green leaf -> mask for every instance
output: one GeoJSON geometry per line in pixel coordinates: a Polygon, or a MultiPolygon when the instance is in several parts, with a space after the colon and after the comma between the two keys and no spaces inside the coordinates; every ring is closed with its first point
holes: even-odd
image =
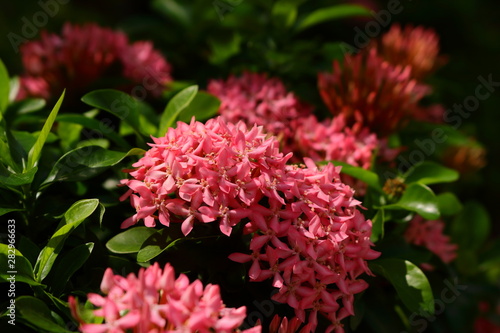
{"type": "Polygon", "coordinates": [[[351,176],[362,181],[374,189],[381,193],[383,193],[380,183],[379,176],[375,173],[371,171],[364,169],[360,167],[356,167],[344,162],[340,161],[332,161],[333,164],[337,166],[342,166],[341,174],[346,174],[351,176]]]}
{"type": "Polygon", "coordinates": [[[46,179],[41,186],[44,187],[48,184],[59,181],[80,181],[88,179],[103,171],[107,168],[116,165],[128,156],[144,154],[144,150],[137,148],[132,149],[127,152],[121,152],[108,150],[98,146],[85,146],[70,151],[63,155],[54,165],[46,179]]]}
{"type": "Polygon", "coordinates": [[[19,77],[15,76],[10,79],[10,83],[9,102],[12,104],[15,100],[18,94],[20,86],[20,82],[19,77]]]}
{"type": "Polygon", "coordinates": [[[42,332],[67,333],[71,332],[58,324],[54,319],[48,306],[44,302],[37,298],[30,296],[22,296],[15,299],[16,308],[21,318],[37,328],[37,331],[42,332]]]}
{"type": "Polygon", "coordinates": [[[453,193],[449,192],[445,192],[438,195],[437,196],[437,200],[439,210],[442,215],[450,216],[458,213],[464,208],[459,200],[453,193]]]}
{"type": "Polygon", "coordinates": [[[184,89],[173,97],[169,102],[166,107],[162,115],[160,120],[160,124],[157,136],[164,136],[167,130],[172,126],[179,115],[182,111],[186,109],[188,105],[192,102],[196,95],[198,91],[198,85],[194,85],[184,89]]]}
{"type": "Polygon", "coordinates": [[[83,96],[81,100],[85,103],[91,106],[108,112],[114,115],[134,129],[135,133],[140,137],[141,134],[148,136],[152,133],[141,132],[140,124],[141,124],[139,109],[139,103],[131,96],[121,91],[110,89],[102,89],[90,92],[83,96]]]}
{"type": "Polygon", "coordinates": [[[0,182],[1,186],[19,186],[32,183],[35,175],[38,169],[37,167],[32,168],[28,170],[23,173],[13,173],[8,170],[0,163],[0,182]]]}
{"type": "Polygon", "coordinates": [[[375,273],[384,276],[393,285],[402,301],[409,310],[420,315],[423,311],[431,316],[434,312],[434,300],[432,290],[428,280],[424,273],[415,265],[408,261],[400,259],[383,259],[370,262],[370,267],[375,273]]]}
{"type": "Polygon", "coordinates": [[[490,234],[491,224],[490,218],[484,206],[478,202],[474,201],[466,202],[460,215],[455,218],[451,226],[451,233],[453,242],[458,244],[459,248],[470,251],[477,251],[483,244],[490,234]]]}
{"type": "Polygon", "coordinates": [[[173,0],[154,0],[152,3],[153,10],[154,9],[169,19],[177,22],[186,28],[188,28],[191,24],[191,16],[189,12],[184,5],[180,5],[180,4],[173,0]]]}
{"type": "Polygon", "coordinates": [[[36,260],[40,251],[40,248],[29,238],[23,235],[21,235],[19,239],[17,244],[17,248],[24,256],[33,266],[36,262],[36,260]]]}
{"type": "Polygon", "coordinates": [[[405,178],[405,183],[409,184],[414,183],[426,184],[427,185],[438,183],[443,183],[456,181],[459,177],[459,173],[455,170],[448,168],[434,162],[427,161],[416,165],[407,171],[403,178],[405,178]]]}
{"type": "Polygon", "coordinates": [[[184,241],[190,239],[185,237],[179,238],[172,241],[172,235],[170,234],[172,230],[168,228],[164,228],[152,234],[143,244],[141,248],[137,255],[137,262],[146,262],[156,257],[169,248],[173,247],[179,242],[184,241]]]}
{"type": "Polygon", "coordinates": [[[31,149],[28,154],[28,159],[27,164],[25,170],[29,170],[29,169],[33,168],[38,161],[40,157],[42,149],[49,134],[65,95],[65,91],[64,90],[61,96],[52,110],[43,127],[34,145],[31,149]]]}
{"type": "Polygon", "coordinates": [[[189,123],[194,115],[196,121],[201,121],[209,119],[218,114],[221,102],[218,98],[208,93],[199,90],[195,97],[189,105],[179,115],[178,120],[180,121],[189,123]]]}
{"type": "Polygon", "coordinates": [[[282,27],[289,27],[294,24],[297,17],[298,10],[297,9],[298,5],[296,1],[286,0],[279,0],[274,3],[272,10],[273,22],[282,27]]]}
{"type": "MultiPolygon", "coordinates": [[[[78,124],[92,130],[95,133],[89,133],[86,135],[90,138],[91,134],[93,138],[99,138],[106,137],[120,146],[126,148],[130,146],[123,138],[114,131],[113,125],[109,119],[104,119],[100,121],[78,114],[61,114],[55,119],[60,122],[64,122],[78,124]]],[[[85,137],[86,130],[84,130],[83,132],[85,137]]]]}
{"type": "Polygon", "coordinates": [[[4,207],[0,207],[0,216],[2,216],[8,213],[16,211],[22,211],[25,209],[21,208],[14,208],[4,207]]]}
{"type": "Polygon", "coordinates": [[[370,16],[370,10],[364,7],[357,5],[337,5],[333,6],[319,9],[311,13],[304,18],[297,27],[297,31],[301,31],[318,24],[328,21],[350,17],[357,16],[370,16]]]}
{"type": "Polygon", "coordinates": [[[35,267],[35,276],[37,281],[41,282],[49,273],[55,260],[61,251],[65,241],[71,232],[75,229],[87,218],[94,212],[99,205],[99,199],[85,199],[74,203],[65,213],[57,231],[53,235],[46,246],[42,250],[39,255],[35,267]]]}
{"type": "Polygon", "coordinates": [[[440,213],[438,208],[437,199],[435,195],[431,189],[424,185],[416,183],[413,183],[408,186],[399,201],[396,203],[379,207],[382,208],[392,210],[402,209],[411,211],[417,213],[426,219],[433,220],[440,217],[440,213]]]}
{"type": "Polygon", "coordinates": [[[212,52],[209,57],[209,61],[213,64],[220,65],[233,56],[240,52],[240,46],[243,40],[240,34],[233,32],[229,32],[222,35],[215,36],[208,39],[209,44],[212,52]]]}
{"type": "Polygon", "coordinates": [[[34,280],[33,268],[31,264],[28,259],[23,256],[21,252],[14,248],[9,248],[8,244],[0,244],[0,282],[9,282],[8,278],[12,275],[15,275],[15,282],[23,282],[33,286],[40,286],[41,284],[34,280]],[[10,272],[16,272],[14,273],[8,273],[10,272]],[[11,258],[14,256],[14,259],[11,258]]]}
{"type": "Polygon", "coordinates": [[[11,103],[8,107],[4,114],[6,119],[19,120],[20,116],[31,113],[35,111],[41,110],[46,104],[45,99],[33,98],[27,98],[22,100],[11,103]]]}
{"type": "Polygon", "coordinates": [[[53,274],[54,278],[50,285],[53,286],[52,291],[53,295],[60,295],[64,289],[72,275],[86,262],[92,252],[94,247],[94,243],[90,242],[91,243],[82,244],[72,249],[65,254],[57,264],[53,270],[53,274]]]}
{"type": "Polygon", "coordinates": [[[384,236],[384,228],[385,218],[384,209],[379,209],[373,218],[372,221],[372,233],[370,239],[374,243],[384,236]]]}
{"type": "Polygon", "coordinates": [[[153,228],[140,226],[129,229],[115,236],[109,240],[106,244],[106,246],[110,252],[123,254],[128,253],[137,253],[141,248],[143,244],[152,234],[156,233],[157,230],[153,228]]]}
{"type": "Polygon", "coordinates": [[[0,60],[0,120],[2,119],[3,114],[7,108],[9,104],[10,81],[8,72],[2,60],[0,60]]]}

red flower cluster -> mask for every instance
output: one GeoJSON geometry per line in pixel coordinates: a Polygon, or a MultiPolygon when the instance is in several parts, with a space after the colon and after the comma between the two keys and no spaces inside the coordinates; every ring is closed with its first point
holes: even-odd
{"type": "MultiPolygon", "coordinates": [[[[76,299],[71,296],[68,300],[73,317],[80,323],[80,329],[82,333],[117,332],[156,332],[160,333],[175,332],[216,332],[229,333],[236,332],[238,327],[243,323],[246,315],[246,307],[226,308],[221,299],[219,286],[208,284],[205,288],[199,279],[190,284],[188,277],[182,274],[177,279],[173,268],[168,263],[163,270],[156,263],[146,269],[141,269],[137,275],[131,274],[126,277],[115,275],[109,267],[106,271],[101,284],[101,291],[105,296],[93,293],[88,294],[89,301],[98,308],[92,312],[95,317],[104,317],[104,324],[86,323],[82,318],[76,299]]],[[[250,333],[260,333],[260,325],[244,332],[250,333]]]]}
{"type": "Polygon", "coordinates": [[[417,82],[411,75],[411,67],[393,66],[379,56],[374,49],[354,55],[346,55],[342,68],[338,61],[333,62],[333,73],[319,73],[318,82],[321,96],[326,105],[334,115],[343,114],[350,125],[356,122],[355,115],[357,111],[361,114],[363,123],[372,131],[382,136],[389,135],[403,126],[405,121],[413,114],[417,113],[419,108],[418,103],[424,96],[430,92],[430,88],[417,82]]]}
{"type": "Polygon", "coordinates": [[[430,87],[419,82],[444,62],[439,55],[439,39],[433,30],[420,27],[406,26],[403,30],[396,23],[391,29],[378,40],[374,41],[367,49],[355,55],[346,55],[342,65],[336,60],[333,64],[333,73],[319,73],[318,82],[322,99],[333,114],[344,114],[351,125],[355,122],[355,111],[360,112],[365,126],[381,136],[386,136],[400,129],[409,118],[434,122],[441,122],[444,109],[441,105],[433,105],[429,107],[423,107],[419,105],[420,100],[432,91],[430,87]]]}
{"type": "Polygon", "coordinates": [[[439,56],[439,37],[434,30],[425,28],[421,26],[415,27],[411,25],[407,25],[403,28],[398,24],[393,24],[388,32],[382,36],[377,45],[379,54],[386,60],[393,65],[398,66],[410,66],[412,77],[420,80],[426,77],[444,63],[444,59],[439,56]]]}
{"type": "Polygon", "coordinates": [[[20,90],[16,99],[22,99],[28,97],[41,97],[47,99],[61,94],[62,90],[66,88],[70,94],[83,93],[99,80],[105,77],[122,77],[136,84],[142,84],[155,95],[159,95],[167,82],[171,81],[170,66],[160,53],[154,49],[150,42],[143,41],[129,44],[127,37],[124,33],[101,27],[95,24],[90,24],[79,26],[66,23],[60,36],[42,31],[40,40],[28,42],[21,46],[22,59],[25,73],[20,77],[20,90]]]}

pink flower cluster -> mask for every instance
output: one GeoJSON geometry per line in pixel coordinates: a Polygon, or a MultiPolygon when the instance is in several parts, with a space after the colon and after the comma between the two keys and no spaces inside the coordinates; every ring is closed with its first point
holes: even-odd
{"type": "Polygon", "coordinates": [[[368,287],[366,281],[357,278],[364,273],[371,274],[366,261],[377,258],[379,253],[371,249],[372,244],[370,240],[372,224],[355,208],[361,203],[353,198],[353,189],[339,181],[339,169],[329,164],[319,171],[312,160],[306,159],[306,167],[289,166],[285,177],[288,188],[284,193],[284,200],[269,200],[267,207],[255,207],[256,212],[246,226],[246,232],[254,234],[250,244],[251,254],[237,253],[230,255],[230,259],[239,262],[252,262],[249,274],[251,281],[263,281],[272,278],[272,284],[279,292],[272,297],[276,301],[287,304],[295,310],[295,314],[302,322],[306,322],[306,312],[308,312],[307,321],[312,331],[316,329],[318,312],[331,321],[328,331],[343,332],[341,320],[350,315],[354,315],[353,301],[355,295],[368,287]]]}
{"type": "Polygon", "coordinates": [[[292,92],[288,92],[283,83],[277,78],[268,78],[266,74],[244,72],[240,77],[230,76],[226,81],[222,80],[211,80],[207,88],[208,92],[218,97],[221,101],[219,112],[222,117],[229,122],[235,123],[241,120],[249,126],[257,125],[263,126],[265,131],[270,134],[278,136],[285,143],[292,138],[294,134],[291,123],[298,118],[311,114],[312,108],[299,100],[292,92]]]}
{"type": "Polygon", "coordinates": [[[238,262],[253,261],[249,274],[251,281],[261,281],[272,278],[274,287],[280,289],[273,299],[290,305],[303,323],[306,319],[306,311],[310,312],[308,320],[313,331],[317,322],[317,313],[321,313],[332,321],[331,329],[341,333],[341,319],[354,314],[353,297],[369,285],[358,277],[363,273],[371,274],[365,261],[377,258],[379,254],[370,248],[371,221],[365,219],[356,207],[361,203],[353,198],[354,190],[340,181],[339,169],[330,164],[319,170],[311,159],[305,159],[306,166],[290,166],[285,164],[292,156],[280,153],[277,138],[266,136],[260,126],[248,130],[244,123],[227,123],[219,117],[202,124],[193,120],[190,124],[178,123],[177,129],[171,128],[163,138],[155,139],[151,149],[135,165],[136,169],[130,172],[133,179],[121,181],[130,189],[121,199],[129,197],[137,213],[123,222],[122,227],[129,227],[143,218],[146,226],[154,226],[157,220],[167,227],[171,221],[182,222],[181,230],[186,235],[192,230],[195,221],[206,222],[217,221],[222,234],[231,235],[232,227],[244,220],[246,234],[254,233],[250,246],[251,254],[234,253],[229,258],[238,262]]]}
{"type": "Polygon", "coordinates": [[[374,151],[379,147],[379,141],[374,133],[370,133],[368,129],[362,127],[361,122],[357,122],[351,127],[347,127],[344,115],[342,115],[320,122],[315,116],[311,116],[301,119],[295,130],[294,144],[291,149],[294,153],[294,159],[299,161],[299,158],[308,157],[316,161],[328,161],[337,160],[345,162],[351,165],[369,169],[371,164],[374,151]]]}
{"type": "Polygon", "coordinates": [[[20,90],[16,99],[22,99],[28,97],[41,97],[47,99],[61,94],[62,90],[66,88],[70,94],[83,93],[99,80],[105,77],[121,77],[130,81],[134,84],[142,84],[155,95],[159,95],[165,84],[171,81],[171,69],[169,64],[158,51],[154,50],[150,42],[142,41],[129,44],[127,37],[124,33],[101,27],[95,24],[88,24],[81,26],[65,23],[60,36],[42,31],[40,40],[27,42],[21,46],[21,50],[24,73],[20,79],[20,90]]]}
{"type": "MultiPolygon", "coordinates": [[[[81,333],[99,333],[109,332],[122,333],[131,331],[138,332],[201,332],[217,332],[228,333],[235,332],[245,319],[246,313],[246,307],[234,308],[226,308],[221,299],[219,286],[208,284],[205,288],[199,279],[190,284],[188,277],[182,274],[177,279],[173,268],[168,263],[163,270],[156,263],[145,269],[140,269],[138,275],[130,274],[126,278],[118,275],[114,275],[110,268],[106,269],[101,285],[101,291],[105,296],[93,293],[88,294],[88,299],[97,309],[92,312],[94,316],[104,318],[104,322],[100,324],[85,322],[82,318],[79,307],[75,298],[71,296],[69,300],[70,309],[74,318],[79,321],[81,333]]],[[[260,325],[245,331],[249,333],[260,333],[260,325]]]]}
{"type": "Polygon", "coordinates": [[[182,230],[185,235],[190,233],[196,220],[205,223],[218,220],[222,234],[230,235],[233,226],[254,212],[254,208],[264,196],[283,202],[277,191],[283,191],[289,187],[281,181],[285,174],[285,164],[291,155],[284,156],[279,150],[279,142],[273,137],[267,137],[260,127],[253,127],[250,131],[242,121],[237,124],[227,123],[221,118],[209,119],[206,124],[193,121],[189,124],[179,122],[176,129],[170,128],[164,137],[153,139],[152,148],[133,166],[137,168],[129,173],[134,179],[124,179],[121,183],[131,188],[120,200],[130,197],[131,205],[136,208],[137,213],[123,222],[122,227],[127,228],[143,218],[146,226],[155,226],[156,220],[168,227],[171,221],[182,222],[182,230]]]}
{"type": "Polygon", "coordinates": [[[225,81],[219,80],[212,80],[208,86],[208,91],[221,99],[220,115],[229,122],[243,121],[249,126],[257,125],[262,126],[267,133],[277,136],[280,141],[282,150],[285,154],[290,152],[294,154],[292,161],[299,164],[303,157],[309,157],[316,161],[333,160],[338,160],[368,169],[371,164],[373,154],[379,143],[377,137],[361,126],[360,120],[349,128],[343,115],[321,122],[311,113],[311,109],[302,102],[291,92],[287,92],[282,82],[276,78],[267,78],[266,74],[262,74],[245,72],[240,78],[232,76],[225,81]]]}
{"type": "Polygon", "coordinates": [[[410,222],[405,232],[405,239],[410,243],[420,246],[424,246],[430,251],[435,254],[445,263],[449,263],[455,259],[457,255],[456,253],[458,246],[450,242],[450,237],[442,233],[443,232],[445,225],[443,221],[439,220],[424,220],[421,216],[417,215],[410,222]]]}

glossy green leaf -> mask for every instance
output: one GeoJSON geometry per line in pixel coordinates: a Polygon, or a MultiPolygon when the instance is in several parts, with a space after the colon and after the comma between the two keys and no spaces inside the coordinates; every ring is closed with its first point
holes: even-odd
{"type": "Polygon", "coordinates": [[[23,173],[13,173],[8,170],[2,165],[0,163],[0,182],[1,186],[19,186],[32,183],[35,175],[38,169],[37,167],[32,168],[23,173]]]}
{"type": "Polygon", "coordinates": [[[432,315],[434,312],[434,301],[432,289],[427,278],[420,268],[408,261],[400,259],[390,259],[376,260],[370,264],[370,268],[374,271],[375,274],[380,274],[390,281],[396,290],[404,305],[411,311],[419,314],[423,312],[432,315]]]}
{"type": "Polygon", "coordinates": [[[442,215],[449,216],[454,215],[460,212],[463,208],[462,204],[459,200],[453,193],[449,192],[445,192],[438,195],[437,196],[437,200],[439,210],[442,215]]]}
{"type": "Polygon", "coordinates": [[[31,149],[28,154],[28,158],[26,168],[26,170],[33,168],[38,161],[40,157],[42,149],[50,132],[65,95],[65,91],[64,90],[61,96],[52,110],[43,127],[34,145],[31,149]]]}
{"type": "Polygon", "coordinates": [[[426,186],[418,183],[413,183],[408,186],[399,201],[393,204],[382,206],[381,208],[393,210],[396,209],[402,209],[414,212],[429,220],[433,220],[439,218],[440,214],[436,197],[432,190],[426,186]]]}
{"type": "Polygon", "coordinates": [[[87,218],[94,212],[99,205],[99,199],[85,199],[74,203],[66,212],[57,230],[50,239],[47,245],[43,248],[38,257],[35,267],[35,276],[37,281],[41,282],[49,273],[53,265],[55,260],[61,251],[65,241],[71,232],[75,229],[87,218]]]}
{"type": "Polygon", "coordinates": [[[459,173],[455,170],[448,168],[434,162],[427,161],[416,165],[407,171],[403,178],[405,179],[405,183],[409,184],[414,183],[426,184],[427,185],[438,183],[444,183],[456,181],[459,177],[459,173]]]}
{"type": "Polygon", "coordinates": [[[307,15],[299,24],[296,31],[301,31],[308,28],[321,23],[328,21],[350,17],[357,16],[370,16],[370,10],[364,7],[357,5],[349,5],[338,5],[319,9],[307,15]]]}
{"type": "Polygon", "coordinates": [[[180,121],[189,123],[194,115],[196,121],[203,121],[213,117],[218,114],[219,108],[221,103],[218,98],[208,93],[199,90],[195,97],[189,105],[179,115],[178,120],[180,121]]]}
{"type": "Polygon", "coordinates": [[[37,328],[37,332],[69,333],[71,332],[58,324],[54,319],[48,306],[40,299],[30,296],[21,296],[16,299],[16,310],[21,318],[37,328]]]}
{"type": "Polygon", "coordinates": [[[120,233],[109,240],[106,244],[106,246],[111,252],[123,254],[128,253],[137,253],[141,248],[143,244],[152,234],[156,233],[157,230],[153,228],[140,226],[132,228],[120,233]]]}
{"type": "Polygon", "coordinates": [[[85,103],[91,106],[108,112],[114,115],[127,124],[140,136],[140,134],[148,136],[152,133],[141,132],[140,123],[139,103],[131,96],[121,91],[110,89],[102,89],[90,92],[83,96],[81,100],[85,103]]]}
{"type": "Polygon", "coordinates": [[[0,58],[0,121],[2,118],[2,116],[6,109],[9,104],[10,81],[8,72],[4,64],[0,58]]]}
{"type": "Polygon", "coordinates": [[[60,295],[63,291],[69,280],[73,275],[87,260],[91,254],[94,247],[94,243],[90,242],[91,243],[82,244],[72,249],[65,254],[56,264],[53,270],[53,274],[54,278],[50,285],[52,286],[52,293],[55,295],[60,295]]]}
{"type": "Polygon", "coordinates": [[[141,248],[137,255],[137,262],[146,262],[153,259],[169,248],[175,246],[178,242],[183,241],[189,239],[184,237],[182,238],[178,238],[172,241],[170,233],[172,231],[167,228],[158,231],[153,234],[143,243],[141,248]]]}
{"type": "Polygon", "coordinates": [[[166,132],[175,122],[180,113],[192,102],[196,95],[198,91],[198,86],[194,85],[186,88],[177,94],[170,100],[161,116],[159,129],[157,135],[160,136],[164,136],[166,132]]]}
{"type": "Polygon", "coordinates": [[[477,251],[484,243],[490,234],[491,224],[489,215],[483,205],[475,201],[466,202],[460,215],[455,218],[451,226],[451,233],[453,242],[457,243],[460,249],[466,249],[470,251],[477,251]]]}
{"type": "Polygon", "coordinates": [[[64,122],[82,125],[83,126],[93,131],[92,133],[87,131],[83,130],[83,138],[100,138],[105,137],[109,139],[117,144],[122,147],[129,147],[130,145],[113,129],[113,125],[110,120],[103,120],[99,121],[79,114],[61,114],[55,119],[60,122],[64,122]]]}
{"type": "Polygon", "coordinates": [[[70,151],[63,155],[54,165],[42,186],[43,187],[50,183],[60,181],[80,181],[88,179],[96,175],[106,169],[117,164],[128,156],[144,154],[144,150],[137,148],[132,149],[127,152],[121,152],[108,150],[98,146],[85,146],[70,151]]]}
{"type": "MultiPolygon", "coordinates": [[[[21,252],[14,248],[9,248],[8,244],[0,244],[0,282],[10,282],[9,278],[12,276],[15,276],[15,282],[23,282],[34,286],[41,285],[34,279],[33,268],[27,257],[26,259],[21,252]],[[14,259],[11,258],[14,256],[14,259]]],[[[9,242],[7,239],[7,243],[9,242]]]]}
{"type": "Polygon", "coordinates": [[[360,167],[356,167],[341,161],[331,161],[336,166],[342,166],[341,174],[346,174],[351,176],[362,181],[372,188],[376,190],[381,193],[383,193],[380,184],[379,176],[375,173],[371,171],[364,169],[360,167]]]}

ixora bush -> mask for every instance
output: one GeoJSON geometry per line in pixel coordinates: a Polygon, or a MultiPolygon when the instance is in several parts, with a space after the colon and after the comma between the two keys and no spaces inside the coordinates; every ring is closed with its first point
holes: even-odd
{"type": "Polygon", "coordinates": [[[422,332],[431,326],[435,332],[478,332],[498,330],[498,241],[489,235],[490,219],[484,207],[477,201],[462,201],[461,173],[474,172],[485,164],[483,146],[450,125],[428,78],[445,63],[439,53],[439,39],[434,30],[395,24],[356,54],[343,54],[342,42],[309,40],[308,29],[337,19],[370,14],[366,8],[350,4],[312,9],[299,1],[284,1],[258,6],[239,2],[232,7],[218,7],[210,13],[199,9],[199,2],[173,7],[157,2],[154,8],[185,30],[190,19],[206,23],[211,29],[194,29],[173,39],[186,47],[168,50],[169,62],[150,41],[130,42],[126,33],[92,24],[66,24],[60,35],[44,31],[39,40],[28,41],[20,48],[24,70],[12,78],[0,61],[0,216],[4,220],[6,241],[0,244],[0,279],[8,299],[2,303],[0,330],[8,332],[337,332],[422,332]],[[205,56],[198,75],[179,82],[179,69],[192,55],[188,48],[196,44],[205,56]],[[240,6],[249,20],[266,12],[272,23],[252,22],[258,28],[249,32],[235,8],[240,6]],[[232,33],[221,39],[204,35],[220,26],[232,28],[232,33]],[[318,66],[302,65],[316,58],[318,66]]]}

